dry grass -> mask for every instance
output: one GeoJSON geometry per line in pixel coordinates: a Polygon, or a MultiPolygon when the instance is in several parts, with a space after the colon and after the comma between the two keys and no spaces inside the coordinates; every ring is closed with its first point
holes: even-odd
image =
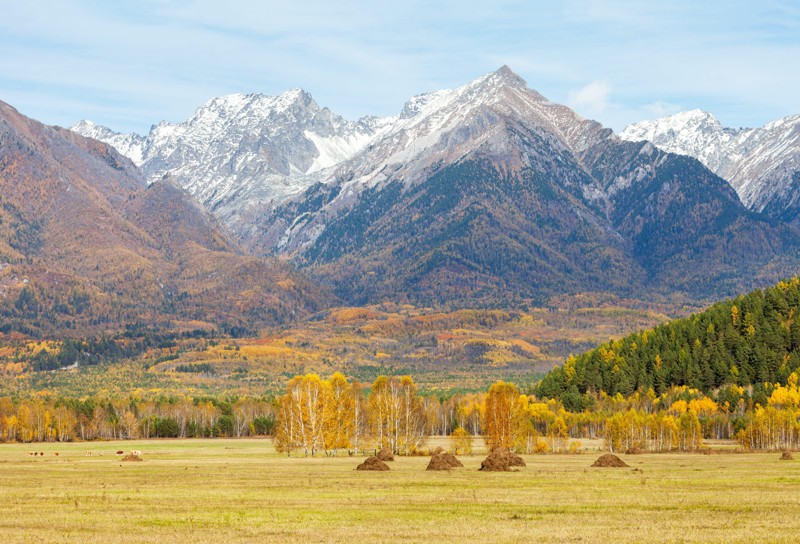
{"type": "Polygon", "coordinates": [[[124,537],[125,542],[410,542],[604,542],[796,542],[800,528],[799,505],[800,464],[780,462],[775,454],[683,455],[652,455],[622,456],[631,468],[607,471],[588,468],[595,455],[526,456],[527,468],[515,473],[478,473],[481,455],[460,457],[466,468],[450,472],[425,472],[428,457],[397,458],[389,472],[365,473],[353,470],[363,458],[286,458],[275,455],[267,440],[199,440],[41,445],[45,457],[29,457],[27,445],[0,446],[0,529],[4,542],[112,542],[124,537]],[[120,463],[114,451],[131,448],[144,451],[147,463],[120,463]]]}

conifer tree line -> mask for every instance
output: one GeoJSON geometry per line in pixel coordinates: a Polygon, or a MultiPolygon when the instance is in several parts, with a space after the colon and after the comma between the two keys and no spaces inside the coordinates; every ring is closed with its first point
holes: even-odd
{"type": "Polygon", "coordinates": [[[674,386],[686,386],[710,394],[730,386],[750,387],[763,406],[769,384],[786,384],[789,376],[800,368],[800,280],[796,277],[763,290],[759,290],[714,305],[702,313],[678,320],[607,343],[576,357],[572,357],[545,377],[537,390],[540,396],[560,399],[572,410],[585,407],[586,394],[603,391],[610,395],[621,394],[625,396],[652,388],[659,395],[674,386]]]}

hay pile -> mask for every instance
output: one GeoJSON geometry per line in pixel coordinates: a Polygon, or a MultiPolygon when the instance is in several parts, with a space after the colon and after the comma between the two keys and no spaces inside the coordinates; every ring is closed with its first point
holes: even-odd
{"type": "Polygon", "coordinates": [[[627,455],[635,455],[642,454],[643,450],[637,445],[635,445],[628,448],[625,453],[627,455]]]}
{"type": "Polygon", "coordinates": [[[394,461],[394,457],[390,449],[384,447],[384,448],[379,451],[376,455],[377,459],[383,462],[394,461]]]}
{"type": "Polygon", "coordinates": [[[130,453],[122,457],[121,461],[128,461],[139,462],[144,460],[142,457],[134,453],[130,453]]]}
{"type": "Polygon", "coordinates": [[[432,453],[431,458],[426,470],[431,471],[436,471],[449,470],[456,468],[463,467],[463,464],[452,454],[445,451],[438,447],[437,450],[432,453]]]}
{"type": "Polygon", "coordinates": [[[603,467],[620,468],[629,466],[617,456],[611,453],[607,453],[598,458],[591,466],[594,467],[603,467]]]}
{"type": "Polygon", "coordinates": [[[525,467],[526,463],[520,456],[515,453],[510,451],[506,448],[499,448],[491,452],[482,462],[479,471],[510,471],[512,467],[525,467]]]}
{"type": "Polygon", "coordinates": [[[381,460],[376,456],[371,456],[366,459],[363,463],[359,464],[356,468],[356,470],[363,471],[386,471],[390,470],[389,466],[381,460]]]}
{"type": "Polygon", "coordinates": [[[780,460],[794,460],[792,452],[787,450],[783,452],[780,458],[780,460]]]}

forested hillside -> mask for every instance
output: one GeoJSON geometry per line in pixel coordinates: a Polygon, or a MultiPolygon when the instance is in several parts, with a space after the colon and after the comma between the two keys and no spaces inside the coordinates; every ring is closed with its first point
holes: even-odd
{"type": "Polygon", "coordinates": [[[330,306],[336,299],[280,261],[243,255],[214,218],[167,178],[149,185],[131,162],[106,145],[59,128],[45,126],[0,101],[0,334],[20,334],[35,338],[79,338],[146,326],[181,332],[197,330],[257,330],[260,326],[288,322],[330,306]]]}
{"type": "Polygon", "coordinates": [[[628,395],[637,390],[645,391],[651,387],[659,394],[673,386],[684,385],[708,392],[727,384],[743,386],[753,385],[756,392],[765,383],[786,383],[790,374],[800,367],[800,320],[797,315],[800,304],[800,278],[796,277],[763,290],[759,290],[714,305],[702,313],[678,320],[604,344],[577,357],[570,357],[562,367],[557,368],[547,375],[539,387],[539,394],[546,397],[563,397],[592,391],[628,395]]]}

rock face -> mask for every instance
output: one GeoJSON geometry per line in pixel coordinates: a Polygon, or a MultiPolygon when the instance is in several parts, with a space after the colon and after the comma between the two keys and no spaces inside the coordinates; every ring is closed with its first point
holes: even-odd
{"type": "Polygon", "coordinates": [[[246,230],[248,213],[274,204],[324,178],[328,170],[366,145],[393,120],[368,117],[350,123],[318,105],[308,93],[298,88],[276,96],[234,94],[213,99],[198,109],[193,117],[179,124],[159,123],[144,137],[134,134],[120,134],[85,120],[70,128],[75,132],[110,144],[141,168],[148,182],[153,183],[167,174],[221,220],[236,230],[246,230]]]}
{"type": "Polygon", "coordinates": [[[697,109],[627,126],[620,135],[622,139],[632,141],[647,140],[663,150],[696,158],[714,172],[731,183],[745,205],[752,210],[765,213],[784,220],[797,221],[800,210],[800,115],[794,115],[771,122],[760,128],[750,129],[735,129],[723,127],[712,114],[697,109]]]}
{"type": "Polygon", "coordinates": [[[0,101],[0,318],[6,328],[38,333],[85,332],[105,328],[117,330],[126,324],[145,319],[152,324],[170,320],[201,319],[216,325],[253,319],[263,323],[287,320],[293,311],[313,311],[328,297],[302,277],[274,260],[245,256],[221,229],[216,219],[167,178],[149,185],[131,162],[108,145],[59,128],[48,127],[26,117],[0,101]]]}

